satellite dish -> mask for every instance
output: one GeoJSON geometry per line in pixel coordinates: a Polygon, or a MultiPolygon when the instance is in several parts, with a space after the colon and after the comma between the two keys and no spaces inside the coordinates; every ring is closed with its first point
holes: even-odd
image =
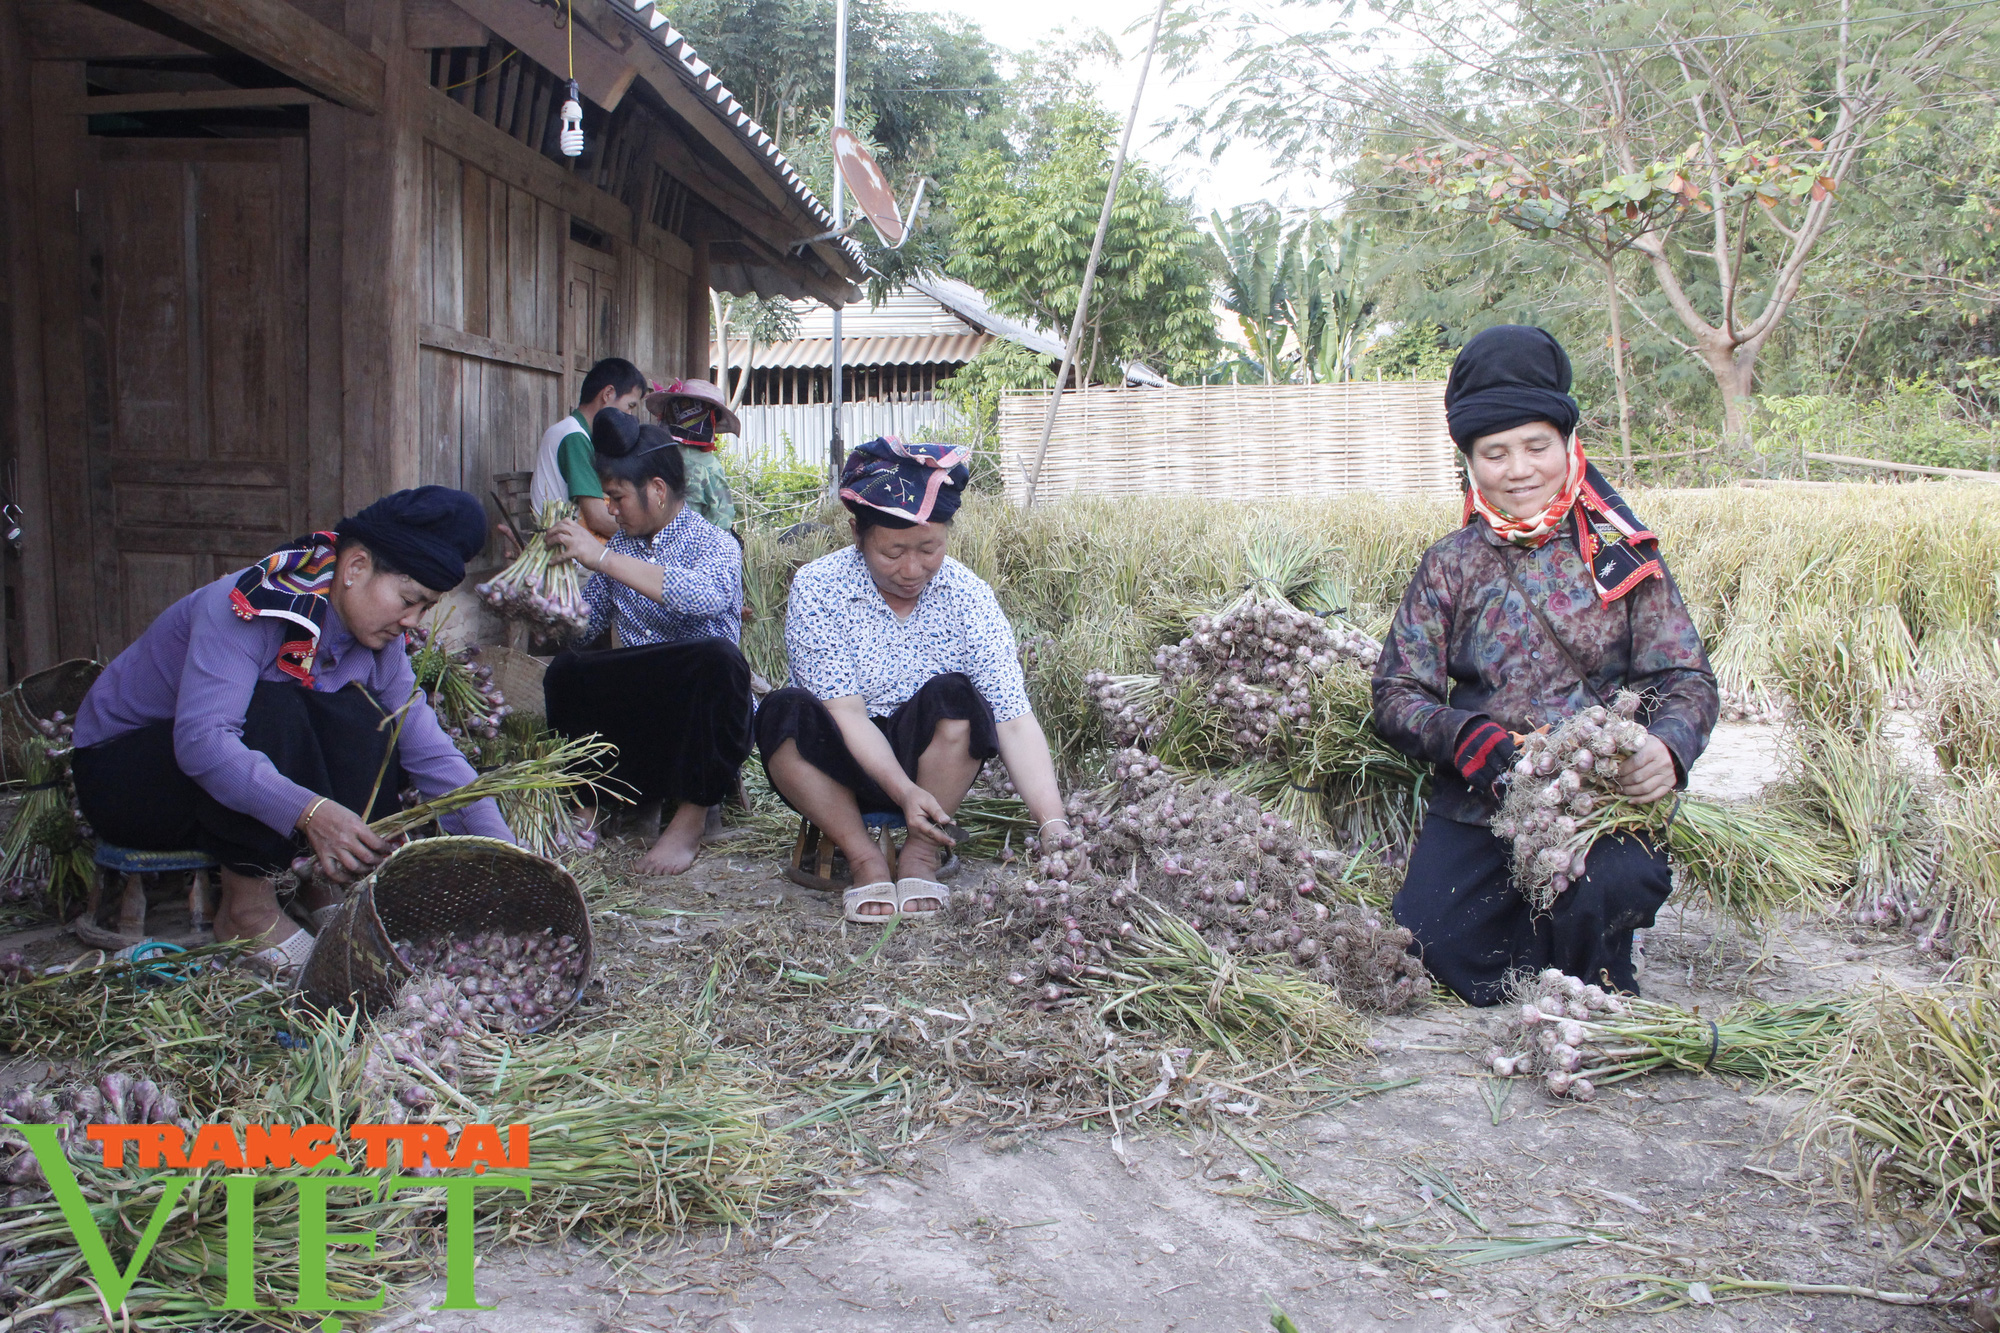
{"type": "Polygon", "coordinates": [[[853,133],[843,126],[832,129],[832,145],[841,179],[884,244],[891,248],[900,247],[905,237],[906,229],[886,178],[872,156],[853,133]]]}

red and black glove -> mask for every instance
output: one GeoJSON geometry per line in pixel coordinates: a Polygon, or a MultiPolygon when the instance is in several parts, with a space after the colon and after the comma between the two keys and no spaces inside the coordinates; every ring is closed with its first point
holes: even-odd
{"type": "Polygon", "coordinates": [[[1516,746],[1510,733],[1488,717],[1473,718],[1462,733],[1454,757],[1454,765],[1469,785],[1477,791],[1499,797],[1501,780],[1509,773],[1516,754],[1516,746]]]}

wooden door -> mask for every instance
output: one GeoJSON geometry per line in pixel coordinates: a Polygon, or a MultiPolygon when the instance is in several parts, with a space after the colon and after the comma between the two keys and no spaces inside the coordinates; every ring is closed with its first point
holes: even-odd
{"type": "Polygon", "coordinates": [[[85,242],[86,383],[91,425],[88,447],[100,660],[108,660],[178,597],[296,536],[305,512],[305,156],[303,139],[197,140],[94,138],[80,204],[85,242]]]}
{"type": "Polygon", "coordinates": [[[581,245],[570,245],[566,305],[567,320],[565,350],[570,371],[567,400],[574,403],[584,375],[597,360],[614,355],[623,355],[617,345],[616,258],[581,245]]]}

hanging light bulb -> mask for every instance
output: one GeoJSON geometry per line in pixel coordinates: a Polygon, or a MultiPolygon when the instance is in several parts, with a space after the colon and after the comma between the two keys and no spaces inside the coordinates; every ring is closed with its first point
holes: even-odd
{"type": "Polygon", "coordinates": [[[560,145],[563,154],[570,157],[580,157],[584,147],[584,138],[579,90],[575,81],[571,80],[568,86],[568,99],[561,108],[560,117],[561,126],[560,145]]]}

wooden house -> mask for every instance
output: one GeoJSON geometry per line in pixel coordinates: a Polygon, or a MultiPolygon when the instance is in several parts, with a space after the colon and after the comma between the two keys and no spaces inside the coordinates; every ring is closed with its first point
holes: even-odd
{"type": "Polygon", "coordinates": [[[0,482],[22,537],[4,559],[8,678],[71,656],[111,657],[177,596],[396,487],[442,482],[487,495],[495,473],[529,467],[540,432],[574,402],[582,371],[600,355],[626,355],[655,377],[708,371],[708,289],[829,301],[855,300],[864,262],[767,135],[648,0],[58,0],[0,0],[0,226],[7,274],[0,284],[0,482]],[[585,152],[562,155],[558,119],[572,68],[584,99],[585,152]]]}

